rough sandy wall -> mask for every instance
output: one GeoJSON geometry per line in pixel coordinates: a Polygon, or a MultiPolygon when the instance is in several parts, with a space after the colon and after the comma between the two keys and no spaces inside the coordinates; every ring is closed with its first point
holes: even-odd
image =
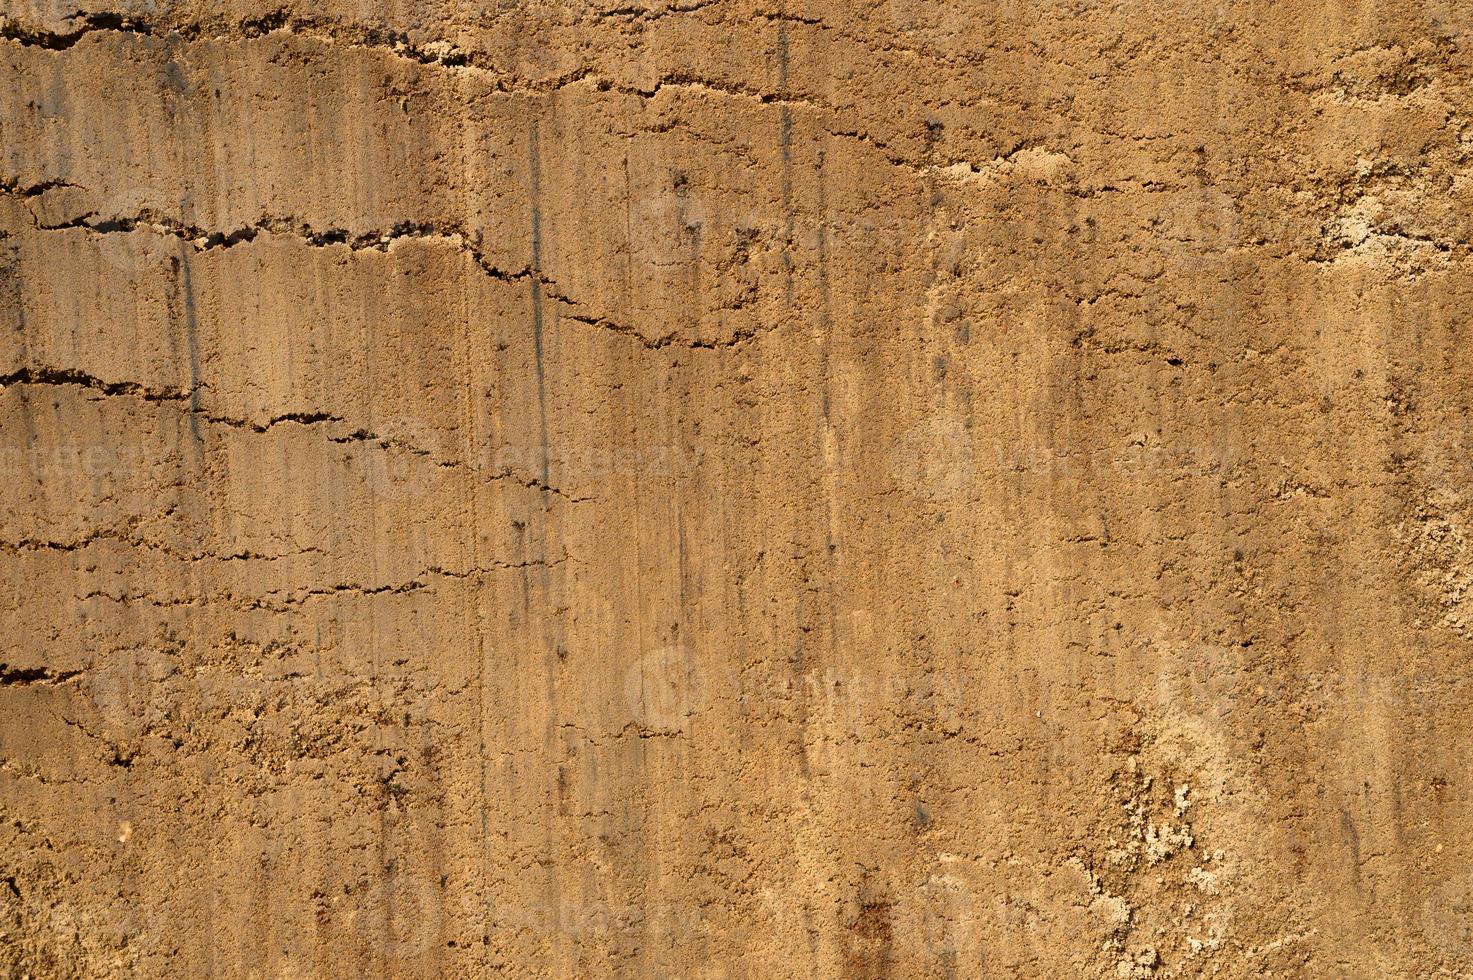
{"type": "Polygon", "coordinates": [[[618,0],[418,0],[304,3],[5,0],[0,5],[0,975],[7,977],[1465,977],[1473,970],[1473,645],[1473,355],[1469,355],[1473,9],[1458,1],[912,0],[627,5],[618,0]]]}

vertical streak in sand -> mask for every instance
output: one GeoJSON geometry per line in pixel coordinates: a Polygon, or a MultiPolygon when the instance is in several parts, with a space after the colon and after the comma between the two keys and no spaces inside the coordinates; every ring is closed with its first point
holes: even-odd
{"type": "MultiPolygon", "coordinates": [[[[791,204],[792,196],[792,125],[790,108],[784,103],[779,106],[779,138],[781,161],[781,205],[784,223],[782,254],[785,282],[785,299],[787,310],[790,315],[794,299],[793,264],[791,249],[794,227],[791,204]]],[[[789,44],[785,24],[780,24],[778,35],[778,93],[786,94],[788,79],[789,44]]]]}
{"type": "MultiPolygon", "coordinates": [[[[785,102],[779,105],[780,192],[783,225],[782,258],[784,276],[785,314],[790,317],[794,315],[794,266],[792,250],[795,225],[792,206],[793,189],[792,166],[792,120],[789,106],[785,102]]],[[[806,748],[806,734],[808,727],[808,708],[803,678],[807,670],[806,652],[800,639],[791,659],[796,677],[796,708],[798,717],[797,750],[800,771],[805,780],[811,774],[806,748]]],[[[788,86],[789,62],[789,43],[786,24],[780,22],[778,32],[778,91],[785,96],[788,86]]]]}
{"type": "Polygon", "coordinates": [[[544,488],[549,486],[550,467],[548,448],[543,340],[542,279],[540,183],[540,134],[538,121],[534,119],[531,123],[528,138],[529,194],[531,233],[530,275],[529,279],[532,311],[534,353],[539,413],[539,429],[541,456],[541,483],[544,488]]]}
{"type": "MultiPolygon", "coordinates": [[[[532,118],[528,133],[528,152],[530,235],[529,279],[539,424],[539,439],[541,455],[540,484],[544,496],[551,486],[546,395],[542,261],[542,245],[540,120],[532,118]]],[[[534,631],[531,626],[531,606],[528,602],[528,639],[537,638],[537,646],[551,649],[551,655],[547,657],[544,747],[549,760],[556,754],[556,733],[559,717],[558,698],[557,653],[562,647],[559,639],[548,640],[548,624],[539,622],[539,628],[534,631]]],[[[545,506],[538,520],[539,554],[534,557],[541,562],[539,577],[545,603],[550,603],[552,588],[551,573],[547,563],[549,552],[548,510],[545,506]]],[[[554,875],[547,879],[547,908],[558,910],[562,907],[559,883],[554,875]]],[[[546,816],[546,839],[549,853],[556,853],[559,827],[553,814],[546,816]]],[[[531,596],[528,570],[523,568],[524,586],[531,596]]],[[[523,563],[531,560],[524,546],[519,549],[523,563]]]]}

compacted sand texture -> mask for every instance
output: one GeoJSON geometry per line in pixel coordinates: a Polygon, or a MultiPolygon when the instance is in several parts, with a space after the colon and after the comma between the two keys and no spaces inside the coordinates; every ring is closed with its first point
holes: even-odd
{"type": "Polygon", "coordinates": [[[1473,975],[1473,115],[1473,7],[1460,0],[688,0],[363,0],[2,0],[0,55],[0,977],[11,978],[1150,978],[1154,977],[1463,978],[1473,975]]]}

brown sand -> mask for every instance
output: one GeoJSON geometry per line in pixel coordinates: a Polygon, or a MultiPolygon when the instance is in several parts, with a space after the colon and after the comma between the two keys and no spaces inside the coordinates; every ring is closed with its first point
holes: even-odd
{"type": "Polygon", "coordinates": [[[1473,7],[1456,0],[885,0],[871,3],[410,0],[395,4],[5,0],[0,30],[0,521],[0,977],[681,977],[1465,977],[1473,975],[1473,455],[1473,247],[1473,7]]]}

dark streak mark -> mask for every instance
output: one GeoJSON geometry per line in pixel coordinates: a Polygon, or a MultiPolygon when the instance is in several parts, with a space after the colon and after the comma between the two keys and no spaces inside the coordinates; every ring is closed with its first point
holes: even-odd
{"type": "Polygon", "coordinates": [[[542,279],[542,244],[540,186],[540,132],[538,123],[535,119],[531,122],[528,139],[529,175],[529,195],[531,230],[530,283],[534,353],[539,415],[539,434],[541,453],[541,483],[545,486],[550,485],[550,458],[548,445],[543,337],[542,279]]]}
{"type": "Polygon", "coordinates": [[[42,685],[52,685],[59,684],[80,675],[83,671],[53,671],[47,668],[22,668],[0,663],[0,686],[37,684],[42,685]]]}

